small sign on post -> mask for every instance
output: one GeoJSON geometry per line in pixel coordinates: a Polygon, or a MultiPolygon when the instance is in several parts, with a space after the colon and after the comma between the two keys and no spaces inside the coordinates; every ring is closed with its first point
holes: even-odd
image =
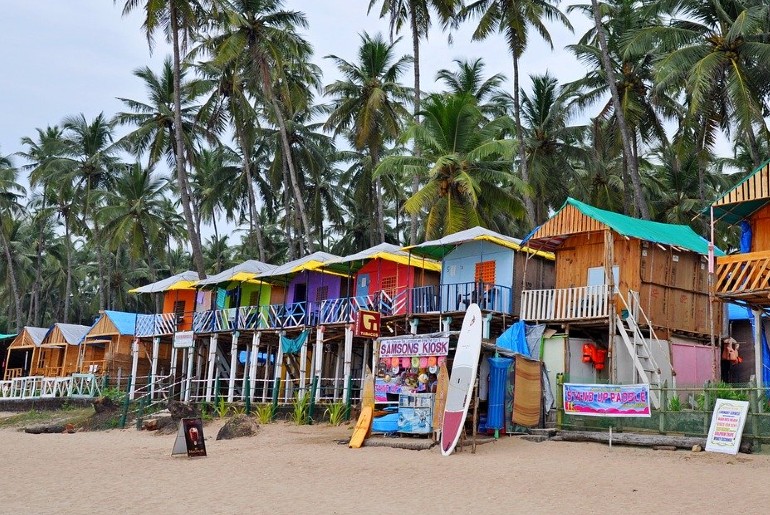
{"type": "Polygon", "coordinates": [[[738,453],[748,412],[749,402],[733,400],[717,399],[715,404],[705,450],[712,452],[728,453],[734,455],[738,453]]]}
{"type": "Polygon", "coordinates": [[[194,331],[181,331],[174,334],[173,341],[173,347],[178,349],[181,348],[192,348],[194,345],[194,331]]]}
{"type": "Polygon", "coordinates": [[[185,418],[181,420],[172,452],[172,456],[186,453],[190,457],[196,457],[207,456],[203,431],[202,422],[201,418],[185,418]]]}
{"type": "Polygon", "coordinates": [[[367,311],[359,311],[356,320],[354,334],[359,337],[378,338],[380,335],[380,319],[381,317],[379,312],[367,311]]]}

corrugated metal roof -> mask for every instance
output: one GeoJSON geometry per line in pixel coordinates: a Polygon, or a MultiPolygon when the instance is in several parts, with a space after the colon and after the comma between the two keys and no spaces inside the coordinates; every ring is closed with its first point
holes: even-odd
{"type": "Polygon", "coordinates": [[[473,241],[486,241],[517,251],[525,251],[533,253],[545,258],[553,260],[554,256],[551,252],[538,251],[526,248],[522,249],[522,240],[508,236],[503,235],[491,230],[478,226],[448,235],[436,240],[427,241],[418,245],[404,248],[413,254],[440,260],[453,249],[457,246],[461,244],[473,241]]]}
{"type": "Polygon", "coordinates": [[[163,292],[169,290],[177,283],[181,281],[198,281],[198,276],[197,272],[191,271],[186,271],[168,278],[140,287],[129,290],[129,293],[154,293],[163,292]]]}
{"type": "Polygon", "coordinates": [[[318,251],[309,255],[286,263],[278,266],[271,270],[260,274],[255,277],[259,279],[275,278],[295,274],[307,270],[317,270],[325,264],[332,261],[340,259],[340,256],[333,255],[325,252],[318,251]]]}
{"type": "Polygon", "coordinates": [[[58,328],[67,344],[78,345],[89,331],[91,327],[87,326],[74,324],[55,323],[48,330],[43,340],[46,340],[51,333],[57,328],[58,328]]]}
{"type": "Polygon", "coordinates": [[[136,313],[132,313],[108,310],[105,310],[105,315],[109,317],[109,318],[118,330],[121,335],[134,335],[137,317],[136,313]]]}
{"type": "Polygon", "coordinates": [[[197,282],[195,286],[201,286],[214,285],[226,282],[235,281],[247,281],[253,279],[259,274],[268,272],[276,268],[275,265],[268,264],[257,260],[248,260],[215,275],[210,276],[197,282]]]}
{"type": "MultiPolygon", "coordinates": [[[[597,208],[581,202],[575,199],[568,198],[562,208],[532,234],[532,238],[526,244],[538,248],[558,248],[567,234],[549,234],[549,225],[568,206],[572,206],[586,216],[604,225],[621,235],[655,243],[678,247],[693,251],[704,255],[708,254],[708,241],[697,234],[689,226],[669,224],[644,220],[597,208]]],[[[725,254],[719,249],[715,247],[715,255],[720,256],[725,254]]]]}
{"type": "Polygon", "coordinates": [[[370,260],[379,258],[384,260],[395,262],[401,264],[438,272],[441,270],[441,264],[431,259],[416,259],[407,252],[394,244],[382,243],[375,246],[350,256],[342,257],[328,262],[320,268],[342,274],[351,273],[355,273],[361,268],[370,260]]]}

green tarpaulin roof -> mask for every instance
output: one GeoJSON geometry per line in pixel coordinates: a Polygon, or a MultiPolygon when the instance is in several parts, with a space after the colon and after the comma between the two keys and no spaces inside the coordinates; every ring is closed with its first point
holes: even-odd
{"type": "Polygon", "coordinates": [[[709,211],[713,206],[714,220],[721,221],[734,225],[747,218],[770,202],[770,171],[768,167],[770,159],[761,165],[722,195],[702,212],[709,217],[709,211]]]}
{"type": "Polygon", "coordinates": [[[6,334],[0,333],[0,340],[14,338],[18,335],[14,334],[6,334]]]}
{"type": "MultiPolygon", "coordinates": [[[[661,244],[683,248],[702,254],[708,254],[708,241],[700,236],[688,226],[669,224],[643,220],[613,212],[600,209],[589,205],[569,197],[560,211],[570,204],[585,215],[607,226],[621,235],[661,244]]],[[[715,247],[715,255],[720,256],[725,254],[715,247]]],[[[535,238],[531,243],[535,243],[535,238]]]]}

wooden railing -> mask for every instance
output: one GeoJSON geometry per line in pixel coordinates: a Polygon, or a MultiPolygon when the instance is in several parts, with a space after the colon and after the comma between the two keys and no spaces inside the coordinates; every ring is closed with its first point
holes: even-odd
{"type": "Polygon", "coordinates": [[[749,295],[755,292],[760,292],[770,290],[770,251],[724,256],[717,258],[715,271],[716,275],[715,288],[715,293],[723,295],[749,295]]]}
{"type": "Polygon", "coordinates": [[[607,318],[609,314],[609,287],[604,285],[573,288],[534,290],[526,290],[522,292],[520,316],[522,320],[533,321],[573,321],[607,318]]]}
{"type": "Polygon", "coordinates": [[[22,377],[24,373],[24,369],[22,368],[8,368],[10,369],[6,369],[4,376],[4,380],[8,381],[18,377],[22,377]]]}

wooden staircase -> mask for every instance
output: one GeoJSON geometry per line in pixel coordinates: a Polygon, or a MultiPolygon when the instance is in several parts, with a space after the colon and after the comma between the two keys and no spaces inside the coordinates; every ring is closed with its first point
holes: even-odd
{"type": "Polygon", "coordinates": [[[625,307],[624,316],[616,315],[616,324],[617,330],[621,337],[632,360],[638,381],[650,385],[650,401],[654,408],[660,409],[660,390],[662,383],[661,370],[653,355],[649,339],[662,346],[652,329],[651,323],[641,309],[637,293],[630,291],[628,304],[621,295],[617,295],[625,307]],[[649,329],[649,338],[644,335],[639,325],[640,315],[649,329]]]}

